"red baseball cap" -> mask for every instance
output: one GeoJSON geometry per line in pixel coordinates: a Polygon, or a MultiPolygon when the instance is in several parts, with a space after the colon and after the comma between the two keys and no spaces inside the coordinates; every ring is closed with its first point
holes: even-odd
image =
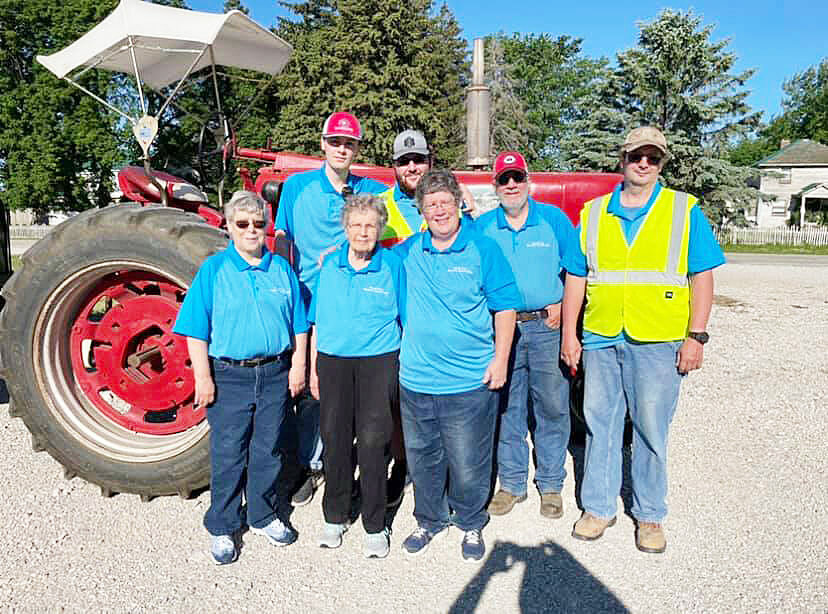
{"type": "Polygon", "coordinates": [[[322,136],[324,138],[339,136],[352,138],[361,142],[363,136],[360,124],[356,117],[352,114],[348,112],[333,112],[325,121],[323,125],[322,136]]]}
{"type": "Polygon", "coordinates": [[[528,174],[528,167],[524,158],[520,153],[513,151],[507,151],[499,154],[496,159],[494,165],[494,178],[497,179],[503,172],[511,170],[518,170],[524,173],[528,174]]]}

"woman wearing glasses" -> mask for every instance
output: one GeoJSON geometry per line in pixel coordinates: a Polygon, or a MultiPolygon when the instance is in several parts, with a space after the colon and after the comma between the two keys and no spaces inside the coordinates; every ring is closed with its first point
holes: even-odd
{"type": "Polygon", "coordinates": [[[389,217],[381,199],[372,194],[360,193],[347,198],[340,216],[348,241],[324,259],[309,311],[309,320],[316,326],[312,338],[310,387],[313,395],[321,400],[320,426],[324,449],[324,467],[326,483],[323,501],[324,525],[319,541],[321,547],[338,548],[349,523],[353,472],[351,460],[353,441],[356,434],[361,496],[361,512],[364,529],[363,554],[369,558],[385,558],[389,550],[389,533],[385,525],[387,449],[391,439],[392,421],[391,408],[397,393],[398,358],[401,336],[400,316],[406,283],[398,256],[376,244],[389,217]]]}
{"type": "Polygon", "coordinates": [[[294,542],[297,535],[276,516],[276,484],[283,462],[277,442],[290,395],[298,395],[304,387],[308,323],[296,276],[286,261],[264,249],[265,230],[264,203],[254,192],[237,191],[224,207],[231,242],[226,249],[205,260],[184,300],[173,331],[186,337],[195,383],[194,406],[206,408],[210,429],[211,503],[203,521],[211,537],[211,556],[216,564],[232,563],[238,556],[238,533],[246,523],[253,533],[264,535],[276,547],[294,542]],[[247,504],[245,518],[242,513],[242,491],[247,504]]]}

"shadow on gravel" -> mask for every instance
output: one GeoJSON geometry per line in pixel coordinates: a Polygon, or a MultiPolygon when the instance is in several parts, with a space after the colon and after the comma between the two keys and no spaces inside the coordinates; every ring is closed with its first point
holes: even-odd
{"type": "Polygon", "coordinates": [[[512,542],[494,542],[486,561],[478,573],[467,585],[449,610],[450,614],[463,614],[475,612],[480,608],[484,592],[497,574],[509,572],[516,566],[524,568],[518,599],[518,610],[521,614],[548,612],[594,612],[625,613],[629,611],[617,597],[562,547],[551,542],[531,547],[518,546],[512,542]]]}
{"type": "Polygon", "coordinates": [[[4,380],[0,378],[0,404],[4,404],[9,402],[9,396],[7,388],[4,380]]]}
{"type": "MultiPolygon", "coordinates": [[[[585,450],[583,439],[579,441],[573,439],[570,441],[569,450],[573,460],[573,469],[575,485],[575,495],[576,503],[579,509],[583,510],[583,506],[581,500],[581,488],[583,483],[585,450]]],[[[624,508],[624,512],[631,517],[632,498],[631,457],[631,446],[626,444],[622,448],[622,483],[620,493],[624,508]]]]}

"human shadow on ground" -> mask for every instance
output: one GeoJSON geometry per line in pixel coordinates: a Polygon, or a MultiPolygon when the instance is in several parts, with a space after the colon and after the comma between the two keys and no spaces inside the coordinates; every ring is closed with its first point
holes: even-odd
{"type": "Polygon", "coordinates": [[[472,580],[468,583],[449,610],[449,614],[465,614],[475,612],[481,607],[484,594],[489,584],[496,580],[497,574],[508,572],[517,566],[524,568],[518,596],[518,611],[522,614],[564,612],[592,612],[625,613],[629,611],[619,599],[584,567],[566,550],[554,542],[549,542],[536,546],[520,546],[514,543],[496,541],[493,546],[483,566],[472,580]]]}

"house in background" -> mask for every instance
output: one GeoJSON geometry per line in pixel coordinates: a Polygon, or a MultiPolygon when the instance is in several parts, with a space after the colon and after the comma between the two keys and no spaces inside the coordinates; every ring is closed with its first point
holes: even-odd
{"type": "Polygon", "coordinates": [[[799,219],[807,221],[814,216],[814,212],[825,211],[828,206],[828,146],[806,139],[791,142],[782,141],[780,150],[757,163],[761,173],[760,191],[767,196],[770,200],[758,200],[755,217],[756,225],[760,227],[778,227],[787,225],[793,211],[797,211],[799,219]]]}

